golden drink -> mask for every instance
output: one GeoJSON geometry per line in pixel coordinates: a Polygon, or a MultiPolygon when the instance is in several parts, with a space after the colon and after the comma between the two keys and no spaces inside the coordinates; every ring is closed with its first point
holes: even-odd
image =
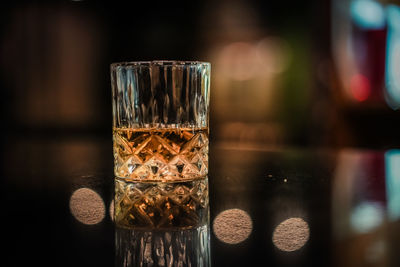
{"type": "Polygon", "coordinates": [[[114,144],[115,174],[117,177],[138,181],[176,181],[197,179],[205,176],[208,172],[208,128],[191,129],[187,128],[136,129],[128,128],[114,128],[113,132],[114,144]]]}
{"type": "Polygon", "coordinates": [[[115,211],[115,221],[118,226],[126,228],[163,229],[179,228],[180,229],[197,227],[207,223],[209,214],[208,203],[208,178],[189,181],[179,182],[158,182],[154,183],[150,182],[133,182],[125,179],[115,178],[115,195],[114,199],[115,211]]]}
{"type": "Polygon", "coordinates": [[[205,224],[208,219],[208,181],[206,177],[208,172],[208,128],[192,129],[188,128],[180,129],[171,128],[163,129],[143,129],[115,128],[113,133],[114,143],[115,173],[115,219],[117,224],[122,227],[149,228],[190,228],[205,224]]]}

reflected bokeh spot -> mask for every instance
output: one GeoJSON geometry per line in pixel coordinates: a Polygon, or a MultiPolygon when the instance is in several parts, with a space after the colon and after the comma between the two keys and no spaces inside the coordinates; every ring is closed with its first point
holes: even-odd
{"type": "Polygon", "coordinates": [[[222,212],[215,217],[213,224],[213,230],[216,237],[221,241],[228,244],[237,244],[247,239],[251,232],[253,227],[251,219],[247,212],[239,209],[230,209],[222,212]]]}
{"type": "Polygon", "coordinates": [[[80,188],[73,193],[70,199],[70,203],[69,204],[72,215],[79,221],[84,224],[91,225],[96,224],[100,222],[104,219],[105,215],[105,205],[100,195],[91,189],[87,188],[80,188]]]}
{"type": "Polygon", "coordinates": [[[272,241],[275,246],[282,251],[291,252],[298,250],[304,246],[309,239],[310,231],[308,223],[301,218],[289,218],[278,225],[273,232],[272,241]]]}
{"type": "Polygon", "coordinates": [[[372,202],[363,202],[356,206],[351,215],[351,225],[354,231],[361,233],[366,233],[374,229],[379,226],[383,223],[383,219],[384,213],[382,205],[380,203],[372,202]]]}
{"type": "Polygon", "coordinates": [[[386,187],[388,216],[390,220],[394,221],[400,219],[400,149],[394,149],[388,150],[385,154],[385,163],[386,183],[386,187]]]}

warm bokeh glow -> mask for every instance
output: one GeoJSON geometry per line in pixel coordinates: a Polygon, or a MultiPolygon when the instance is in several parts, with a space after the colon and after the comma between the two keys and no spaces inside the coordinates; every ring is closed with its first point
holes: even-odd
{"type": "Polygon", "coordinates": [[[308,223],[301,218],[289,218],[278,225],[275,229],[273,233],[272,240],[273,244],[279,249],[283,251],[290,252],[296,251],[302,248],[306,244],[309,239],[310,231],[308,223]]]}
{"type": "Polygon", "coordinates": [[[221,241],[228,244],[237,244],[242,242],[247,239],[252,231],[253,226],[252,224],[252,220],[246,211],[238,209],[230,209],[222,212],[214,218],[213,229],[214,233],[217,238],[221,241]]]}
{"type": "Polygon", "coordinates": [[[99,223],[104,219],[105,215],[105,206],[103,201],[99,194],[91,189],[87,188],[80,188],[73,193],[70,199],[70,203],[69,204],[72,215],[80,222],[87,225],[91,225],[99,223]]]}
{"type": "Polygon", "coordinates": [[[290,59],[290,50],[288,44],[283,39],[276,37],[266,37],[257,42],[234,42],[227,45],[219,52],[218,63],[221,67],[221,74],[227,78],[238,81],[244,81],[259,78],[267,75],[268,77],[285,71],[288,66],[290,59]]]}

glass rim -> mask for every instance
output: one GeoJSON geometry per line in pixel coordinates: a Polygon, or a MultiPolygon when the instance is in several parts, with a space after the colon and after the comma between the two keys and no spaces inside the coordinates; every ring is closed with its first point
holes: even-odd
{"type": "Polygon", "coordinates": [[[149,61],[127,61],[111,63],[110,66],[112,69],[118,67],[140,67],[159,66],[206,66],[210,67],[212,65],[208,62],[202,61],[195,61],[173,60],[151,60],[149,61]]]}

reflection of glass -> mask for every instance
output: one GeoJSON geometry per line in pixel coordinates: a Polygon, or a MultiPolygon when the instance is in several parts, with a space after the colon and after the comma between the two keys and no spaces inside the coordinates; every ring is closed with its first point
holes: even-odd
{"type": "Polygon", "coordinates": [[[209,226],[208,222],[202,225],[188,229],[182,228],[166,228],[161,230],[152,228],[144,229],[132,229],[122,228],[117,226],[115,230],[116,252],[116,267],[141,266],[210,266],[210,245],[209,226]]]}
{"type": "Polygon", "coordinates": [[[116,266],[125,266],[123,267],[134,266],[210,266],[209,228],[207,224],[196,228],[168,231],[157,231],[135,230],[126,229],[117,227],[115,235],[116,241],[116,266]]]}

